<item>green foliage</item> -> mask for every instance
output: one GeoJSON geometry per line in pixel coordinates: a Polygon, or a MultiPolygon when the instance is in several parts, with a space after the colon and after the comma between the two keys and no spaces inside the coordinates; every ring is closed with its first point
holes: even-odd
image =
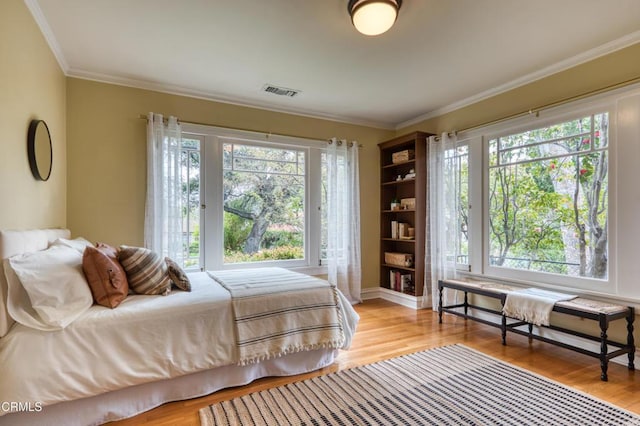
{"type": "Polygon", "coordinates": [[[230,213],[224,212],[224,251],[241,251],[244,244],[248,236],[252,226],[252,221],[230,213]]]}
{"type": "Polygon", "coordinates": [[[225,249],[253,253],[265,248],[286,245],[303,245],[302,232],[283,232],[275,229],[304,229],[304,206],[305,202],[304,169],[304,152],[285,148],[271,148],[237,144],[224,144],[223,148],[224,158],[223,191],[225,215],[225,249]],[[228,216],[236,216],[233,221],[228,216]]]}
{"type": "Polygon", "coordinates": [[[277,230],[268,229],[263,236],[261,247],[265,248],[269,248],[287,246],[303,247],[303,232],[294,232],[276,229],[277,230]]]}
{"type": "Polygon", "coordinates": [[[492,167],[489,174],[489,190],[490,258],[494,265],[579,276],[606,277],[607,179],[607,151],[591,151],[593,138],[602,146],[606,146],[607,115],[601,114],[490,141],[492,167]],[[596,122],[594,132],[591,123],[592,119],[596,122]]]}
{"type": "Polygon", "coordinates": [[[303,247],[297,246],[282,246],[269,249],[264,249],[252,254],[247,254],[241,251],[237,251],[225,250],[224,259],[224,263],[238,263],[247,262],[270,261],[279,260],[300,259],[304,259],[304,251],[303,247]]]}

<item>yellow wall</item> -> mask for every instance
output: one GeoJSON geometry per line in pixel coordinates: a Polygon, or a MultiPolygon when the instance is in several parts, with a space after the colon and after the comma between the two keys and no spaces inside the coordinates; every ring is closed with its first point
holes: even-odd
{"type": "Polygon", "coordinates": [[[0,229],[18,229],[66,226],[66,104],[65,95],[66,79],[35,22],[22,0],[1,0],[0,6],[0,114],[0,229]],[[30,170],[27,155],[27,129],[32,118],[46,120],[53,142],[53,168],[49,182],[35,181],[30,170]]]}
{"type": "Polygon", "coordinates": [[[550,76],[479,102],[398,130],[396,134],[401,135],[418,130],[441,134],[439,133],[446,131],[460,130],[533,109],[540,106],[559,101],[626,81],[631,79],[640,77],[640,43],[631,46],[550,76]]]}
{"type": "Polygon", "coordinates": [[[363,146],[360,150],[362,251],[363,287],[375,287],[379,285],[378,251],[379,245],[379,200],[378,143],[392,137],[394,132],[274,112],[119,86],[69,78],[67,82],[68,180],[68,225],[74,235],[81,235],[93,241],[102,241],[113,244],[142,245],[146,186],[146,121],[137,117],[150,111],[176,116],[183,121],[319,139],[327,139],[333,136],[359,141],[363,146]]]}

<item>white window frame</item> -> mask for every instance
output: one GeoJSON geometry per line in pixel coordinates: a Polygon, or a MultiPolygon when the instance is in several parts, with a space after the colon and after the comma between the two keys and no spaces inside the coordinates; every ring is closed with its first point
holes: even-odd
{"type": "Polygon", "coordinates": [[[182,132],[186,137],[201,138],[201,177],[204,190],[201,190],[201,203],[204,207],[201,216],[201,255],[203,259],[203,269],[210,270],[258,268],[276,266],[292,269],[312,275],[327,274],[327,267],[320,265],[320,238],[321,176],[320,159],[321,153],[326,147],[326,141],[306,139],[231,129],[196,124],[182,123],[182,132]],[[224,143],[234,143],[277,148],[292,148],[305,151],[305,206],[304,259],[239,263],[235,264],[225,264],[223,259],[224,249],[223,208],[223,155],[222,148],[224,143]]]}
{"type": "Polygon", "coordinates": [[[579,293],[610,295],[619,293],[618,276],[618,247],[619,243],[618,226],[618,208],[625,208],[618,205],[618,177],[617,160],[618,156],[617,131],[617,101],[621,96],[621,90],[574,102],[550,109],[538,114],[533,114],[458,134],[459,141],[469,140],[470,152],[469,170],[470,180],[470,236],[469,247],[470,271],[467,275],[493,279],[525,285],[535,285],[565,291],[572,289],[579,293]],[[488,149],[489,141],[497,137],[505,136],[543,127],[601,112],[609,112],[608,179],[608,222],[608,279],[599,279],[584,277],[574,277],[541,272],[520,270],[497,267],[489,265],[489,230],[488,219],[489,211],[488,198],[489,166],[488,149]]]}
{"type": "Polygon", "coordinates": [[[484,214],[487,219],[483,221],[483,234],[485,246],[483,253],[484,268],[487,274],[503,278],[538,282],[573,288],[592,290],[608,291],[615,279],[615,243],[611,237],[615,235],[616,224],[613,212],[615,187],[615,177],[611,175],[611,161],[615,143],[615,106],[608,103],[559,114],[546,114],[543,119],[530,124],[512,128],[508,130],[486,134],[483,145],[486,162],[482,165],[486,183],[483,187],[484,214]],[[601,279],[571,276],[534,271],[522,270],[492,266],[489,261],[489,228],[488,221],[489,213],[488,198],[489,164],[488,157],[489,141],[496,138],[553,125],[558,123],[565,122],[591,115],[605,112],[609,114],[608,157],[609,165],[608,174],[608,234],[607,241],[609,246],[608,273],[606,279],[601,279]]]}

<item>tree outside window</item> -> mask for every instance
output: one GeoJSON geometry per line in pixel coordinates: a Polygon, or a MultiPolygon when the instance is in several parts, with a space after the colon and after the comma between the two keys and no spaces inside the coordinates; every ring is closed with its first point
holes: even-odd
{"type": "Polygon", "coordinates": [[[489,264],[497,267],[544,272],[569,276],[608,279],[608,113],[600,113],[538,129],[489,140],[489,264]]]}
{"type": "Polygon", "coordinates": [[[292,149],[259,146],[247,144],[225,143],[223,147],[224,255],[224,263],[234,263],[294,259],[304,259],[305,191],[305,151],[292,149]]]}

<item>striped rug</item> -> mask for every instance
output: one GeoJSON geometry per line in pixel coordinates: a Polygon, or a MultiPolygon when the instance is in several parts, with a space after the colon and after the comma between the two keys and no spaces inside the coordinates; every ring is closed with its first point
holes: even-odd
{"type": "Polygon", "coordinates": [[[515,425],[640,425],[640,417],[629,412],[461,345],[452,345],[412,354],[270,389],[213,405],[200,411],[201,424],[205,426],[220,425],[515,425]]]}

